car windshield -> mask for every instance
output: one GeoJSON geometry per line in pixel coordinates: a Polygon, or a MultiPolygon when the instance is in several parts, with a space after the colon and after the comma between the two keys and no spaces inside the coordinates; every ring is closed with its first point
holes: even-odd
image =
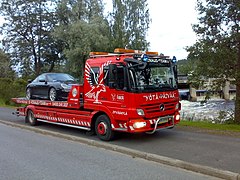
{"type": "Polygon", "coordinates": [[[148,63],[148,64],[145,69],[134,68],[130,68],[129,70],[130,84],[130,88],[135,91],[144,92],[152,92],[161,91],[172,90],[177,88],[177,85],[173,70],[173,68],[169,65],[171,64],[164,64],[148,63]]]}
{"type": "Polygon", "coordinates": [[[74,82],[75,80],[71,75],[67,74],[48,74],[48,78],[50,81],[54,81],[69,82],[74,82]]]}

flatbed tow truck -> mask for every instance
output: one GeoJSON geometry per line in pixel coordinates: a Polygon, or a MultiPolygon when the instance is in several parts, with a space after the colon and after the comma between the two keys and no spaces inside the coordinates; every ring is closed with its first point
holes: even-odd
{"type": "Polygon", "coordinates": [[[108,141],[113,139],[116,131],[131,133],[153,133],[157,130],[174,127],[180,120],[180,116],[179,112],[181,108],[177,86],[177,76],[176,57],[170,58],[168,56],[160,55],[156,52],[146,52],[135,50],[116,48],[114,53],[98,52],[91,52],[90,56],[85,65],[84,78],[83,84],[79,84],[73,85],[69,93],[67,101],[56,101],[32,99],[20,98],[13,98],[12,101],[19,104],[26,104],[26,106],[17,108],[16,114],[19,116],[25,116],[26,122],[33,126],[37,125],[40,122],[44,122],[71,127],[82,129],[96,133],[101,140],[108,141]]]}

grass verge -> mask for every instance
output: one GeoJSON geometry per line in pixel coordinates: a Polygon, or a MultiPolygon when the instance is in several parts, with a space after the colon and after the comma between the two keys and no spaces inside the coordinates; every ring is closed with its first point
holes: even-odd
{"type": "Polygon", "coordinates": [[[215,124],[210,122],[198,121],[186,121],[182,120],[179,124],[180,127],[191,127],[203,129],[209,130],[224,131],[235,132],[239,132],[240,134],[240,125],[236,124],[215,124]]]}

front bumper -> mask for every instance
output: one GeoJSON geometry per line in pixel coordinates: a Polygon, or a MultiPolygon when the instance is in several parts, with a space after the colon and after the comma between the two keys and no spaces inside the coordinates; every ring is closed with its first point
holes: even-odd
{"type": "Polygon", "coordinates": [[[180,122],[180,117],[179,113],[174,114],[176,115],[171,115],[157,118],[153,119],[146,119],[148,120],[142,119],[134,119],[129,121],[128,125],[128,132],[132,133],[141,132],[146,132],[153,133],[158,130],[169,128],[171,128],[173,127],[180,122]],[[138,126],[135,124],[139,124],[143,126],[138,126]],[[143,125],[144,124],[146,125],[143,125]]]}

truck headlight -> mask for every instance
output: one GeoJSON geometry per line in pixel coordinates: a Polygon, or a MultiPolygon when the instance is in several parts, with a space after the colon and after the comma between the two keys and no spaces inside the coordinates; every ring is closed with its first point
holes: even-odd
{"type": "Polygon", "coordinates": [[[135,109],[137,110],[137,114],[140,116],[144,116],[145,114],[143,110],[144,109],[135,109]]]}
{"type": "Polygon", "coordinates": [[[140,128],[142,128],[146,126],[146,122],[135,122],[133,125],[134,130],[135,129],[140,128]]]}
{"type": "Polygon", "coordinates": [[[175,120],[178,121],[180,120],[180,115],[178,114],[175,116],[175,120]]]}

